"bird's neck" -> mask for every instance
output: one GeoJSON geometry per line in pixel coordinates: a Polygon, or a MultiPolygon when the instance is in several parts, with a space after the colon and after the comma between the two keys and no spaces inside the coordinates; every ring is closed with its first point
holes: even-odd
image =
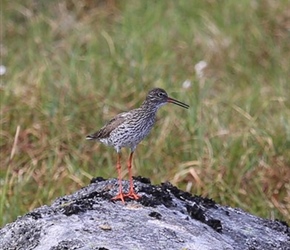
{"type": "Polygon", "coordinates": [[[156,114],[157,110],[158,112],[159,106],[157,106],[151,103],[146,100],[142,103],[142,104],[140,108],[141,109],[147,112],[147,113],[156,114]]]}

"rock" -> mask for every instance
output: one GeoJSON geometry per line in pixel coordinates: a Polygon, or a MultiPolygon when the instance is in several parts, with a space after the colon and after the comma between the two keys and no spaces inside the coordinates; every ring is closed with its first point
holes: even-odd
{"type": "MultiPolygon", "coordinates": [[[[82,250],[97,249],[101,250],[134,249],[199,249],[206,250],[233,249],[272,250],[277,249],[290,250],[290,231],[286,222],[275,221],[264,219],[254,216],[239,209],[222,206],[210,199],[197,196],[192,196],[188,193],[182,191],[168,183],[164,183],[159,186],[151,185],[149,180],[141,177],[135,178],[135,190],[143,196],[137,201],[126,200],[125,206],[119,201],[110,200],[118,192],[118,183],[116,179],[105,180],[101,177],[92,180],[91,184],[70,195],[58,198],[51,206],[43,206],[32,211],[0,229],[0,249],[6,250],[11,249],[20,249],[27,250],[31,249],[44,250],[78,249],[82,250]]],[[[128,190],[129,182],[123,181],[125,190],[128,190]]]]}

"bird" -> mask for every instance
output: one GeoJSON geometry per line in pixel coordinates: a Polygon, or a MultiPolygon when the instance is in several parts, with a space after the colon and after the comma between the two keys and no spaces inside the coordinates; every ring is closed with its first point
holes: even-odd
{"type": "Polygon", "coordinates": [[[188,110],[189,105],[172,98],[168,96],[167,92],[163,89],[159,88],[154,88],[148,92],[146,98],[140,107],[117,115],[103,126],[101,129],[94,133],[86,136],[86,140],[93,140],[98,141],[108,146],[114,147],[117,153],[117,162],[116,166],[118,174],[119,191],[117,195],[112,198],[112,200],[121,200],[124,205],[124,198],[128,197],[134,200],[138,200],[141,196],[134,191],[134,187],[132,173],[132,163],[133,155],[137,146],[150,132],[156,120],[156,114],[159,108],[168,103],[172,103],[188,110]],[[130,153],[129,158],[127,163],[130,185],[128,193],[123,192],[121,172],[121,148],[130,148],[130,153]]]}

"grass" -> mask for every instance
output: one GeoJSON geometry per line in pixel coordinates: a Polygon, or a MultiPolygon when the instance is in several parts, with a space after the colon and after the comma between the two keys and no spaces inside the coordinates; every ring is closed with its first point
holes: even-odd
{"type": "MultiPolygon", "coordinates": [[[[97,143],[91,143],[85,140],[85,136],[99,128],[116,114],[140,105],[148,90],[156,86],[166,89],[171,96],[189,104],[191,108],[187,111],[171,105],[164,106],[158,113],[158,121],[148,138],[138,146],[134,160],[135,175],[149,176],[154,184],[169,181],[183,190],[209,197],[224,205],[239,207],[258,216],[290,222],[290,99],[289,70],[290,66],[289,23],[289,5],[287,1],[188,1],[84,1],[16,1],[3,1],[1,8],[2,23],[1,64],[7,67],[6,73],[1,76],[1,106],[0,225],[4,225],[36,207],[51,203],[56,197],[71,193],[88,184],[91,177],[100,176],[107,178],[116,177],[115,163],[116,157],[114,150],[97,143]],[[205,69],[197,72],[195,67],[201,61],[208,63],[205,69]]],[[[123,150],[124,162],[129,151],[123,150]]]]}

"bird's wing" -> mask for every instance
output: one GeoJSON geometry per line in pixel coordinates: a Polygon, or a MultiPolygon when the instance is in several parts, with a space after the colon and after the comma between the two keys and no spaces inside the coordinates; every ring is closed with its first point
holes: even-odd
{"type": "Polygon", "coordinates": [[[109,137],[111,132],[117,127],[123,123],[128,119],[130,119],[131,115],[130,113],[126,112],[119,114],[112,119],[103,127],[98,131],[93,134],[87,136],[87,139],[95,139],[97,140],[109,137]]]}

